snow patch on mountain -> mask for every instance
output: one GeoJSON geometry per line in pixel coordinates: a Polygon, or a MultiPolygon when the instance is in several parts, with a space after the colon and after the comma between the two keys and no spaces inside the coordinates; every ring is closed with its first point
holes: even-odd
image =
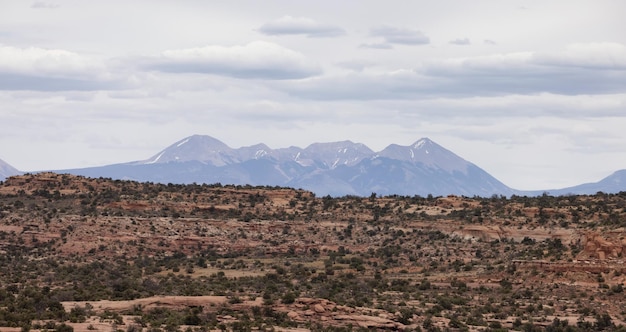
{"type": "Polygon", "coordinates": [[[414,149],[418,149],[425,145],[425,143],[426,145],[428,140],[426,139],[421,139],[419,140],[415,143],[413,147],[414,149]]]}
{"type": "Polygon", "coordinates": [[[188,142],[189,140],[189,138],[184,140],[178,144],[177,143],[177,147],[179,147],[188,142]]]}
{"type": "Polygon", "coordinates": [[[152,160],[145,163],[148,164],[153,164],[157,162],[158,162],[158,161],[162,156],[165,152],[162,152],[156,156],[157,157],[152,160]]]}
{"type": "Polygon", "coordinates": [[[267,153],[265,150],[259,150],[257,151],[256,151],[255,155],[255,159],[258,159],[268,154],[267,153]]]}

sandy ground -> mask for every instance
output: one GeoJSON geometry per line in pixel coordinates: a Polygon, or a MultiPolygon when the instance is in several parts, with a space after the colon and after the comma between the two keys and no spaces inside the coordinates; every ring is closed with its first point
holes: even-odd
{"type": "Polygon", "coordinates": [[[88,303],[92,306],[94,311],[98,313],[106,310],[120,312],[118,311],[131,310],[138,306],[145,309],[156,307],[167,307],[182,308],[192,306],[211,306],[225,303],[229,300],[224,296],[156,296],[147,298],[125,301],[111,301],[107,300],[97,301],[74,301],[62,302],[64,309],[69,312],[73,307],[85,307],[88,303]]]}

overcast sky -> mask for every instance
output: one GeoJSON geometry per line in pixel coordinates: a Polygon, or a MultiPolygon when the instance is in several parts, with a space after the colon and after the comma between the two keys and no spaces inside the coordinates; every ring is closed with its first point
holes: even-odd
{"type": "Polygon", "coordinates": [[[270,1],[0,1],[0,159],[23,171],[86,167],[146,159],[176,141],[194,134],[210,135],[235,148],[263,142],[273,148],[346,140],[365,144],[378,151],[393,143],[407,146],[425,136],[480,167],[515,189],[550,189],[597,181],[626,165],[626,0],[562,1],[270,1]]]}

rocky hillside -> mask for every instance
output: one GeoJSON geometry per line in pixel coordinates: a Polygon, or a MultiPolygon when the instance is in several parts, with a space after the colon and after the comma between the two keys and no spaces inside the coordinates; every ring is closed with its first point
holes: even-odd
{"type": "Polygon", "coordinates": [[[523,329],[615,330],[624,323],[625,242],[626,195],[499,197],[481,199],[464,197],[372,196],[319,197],[308,191],[262,186],[168,185],[44,173],[8,178],[0,187],[0,322],[0,329],[25,326],[39,330],[57,328],[90,331],[104,329],[149,330],[221,330],[345,331],[359,327],[366,330],[523,329]]]}

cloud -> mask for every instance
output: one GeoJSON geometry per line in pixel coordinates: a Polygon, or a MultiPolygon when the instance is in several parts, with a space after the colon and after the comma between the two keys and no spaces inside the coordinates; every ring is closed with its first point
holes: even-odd
{"type": "Polygon", "coordinates": [[[382,73],[358,72],[353,72],[346,75],[340,75],[324,77],[319,77],[283,86],[285,91],[294,96],[305,99],[320,100],[378,100],[401,99],[411,98],[426,93],[425,89],[432,89],[427,77],[421,77],[412,70],[401,70],[403,71],[386,72],[382,73]]]}
{"type": "Polygon", "coordinates": [[[418,72],[433,78],[446,79],[449,91],[455,90],[460,93],[464,92],[482,95],[510,93],[528,94],[545,92],[565,95],[615,93],[626,91],[626,61],[623,55],[626,55],[626,47],[619,44],[604,45],[588,44],[570,46],[564,51],[551,53],[531,52],[513,53],[433,61],[424,65],[418,72]]]}
{"type": "Polygon", "coordinates": [[[172,50],[165,51],[159,56],[148,59],[144,66],[149,69],[163,72],[180,73],[190,73],[209,74],[246,79],[265,79],[269,80],[298,79],[314,76],[321,73],[319,66],[308,59],[304,55],[276,44],[262,41],[256,41],[242,46],[224,46],[214,45],[196,48],[172,50]]]}
{"type": "Polygon", "coordinates": [[[626,57],[620,56],[626,51],[626,47],[620,44],[601,45],[589,44],[587,45],[575,45],[557,53],[527,52],[498,54],[461,58],[454,58],[426,61],[413,68],[388,72],[373,71],[315,78],[285,87],[288,93],[301,98],[320,100],[380,100],[452,97],[489,97],[511,95],[534,95],[544,93],[560,95],[586,95],[626,93],[626,57]]]}
{"type": "Polygon", "coordinates": [[[349,61],[344,61],[335,63],[335,65],[339,67],[344,68],[355,71],[362,72],[365,68],[370,67],[375,65],[375,63],[371,61],[365,60],[353,60],[349,61]]]}
{"type": "Polygon", "coordinates": [[[320,23],[310,18],[302,17],[284,16],[276,20],[266,23],[259,28],[260,32],[267,35],[305,35],[308,37],[335,37],[345,35],[345,30],[337,26],[320,23]]]}
{"type": "Polygon", "coordinates": [[[365,43],[359,45],[359,48],[363,48],[380,49],[387,50],[389,49],[393,49],[393,45],[388,43],[365,43]]]}
{"type": "Polygon", "coordinates": [[[606,70],[626,70],[626,46],[618,43],[590,43],[586,44],[573,44],[568,46],[565,52],[537,53],[533,60],[536,63],[547,66],[573,67],[606,70]]]}
{"type": "Polygon", "coordinates": [[[89,57],[65,50],[36,48],[21,48],[0,45],[0,90],[37,90],[50,91],[73,90],[89,90],[113,87],[112,79],[105,66],[101,61],[89,57]]]}
{"type": "Polygon", "coordinates": [[[41,1],[36,1],[38,2],[34,2],[31,6],[31,8],[36,9],[55,9],[59,7],[59,5],[54,3],[49,3],[41,1]]]}
{"type": "Polygon", "coordinates": [[[469,39],[467,38],[458,38],[453,40],[452,39],[449,43],[451,44],[458,45],[469,45],[471,44],[469,39]]]}
{"type": "Polygon", "coordinates": [[[19,48],[8,46],[0,46],[0,70],[4,73],[12,73],[62,77],[78,77],[91,76],[94,71],[98,72],[102,71],[102,65],[93,60],[78,54],[66,50],[37,48],[33,47],[29,48],[19,48]]]}
{"type": "Polygon", "coordinates": [[[418,45],[430,44],[430,39],[420,31],[415,29],[393,27],[391,26],[381,26],[376,28],[371,29],[370,35],[374,37],[382,37],[386,44],[418,45]]]}
{"type": "Polygon", "coordinates": [[[43,78],[39,76],[35,76],[8,74],[0,74],[0,90],[22,90],[45,91],[88,91],[114,89],[118,87],[110,82],[101,82],[88,80],[68,78],[61,78],[51,77],[43,78]]]}
{"type": "Polygon", "coordinates": [[[495,41],[487,39],[483,40],[483,42],[484,44],[494,46],[498,44],[495,41]]]}
{"type": "Polygon", "coordinates": [[[513,95],[455,98],[447,98],[443,97],[431,99],[423,99],[416,101],[409,100],[398,102],[394,108],[417,109],[423,109],[422,113],[430,118],[439,118],[451,120],[455,117],[473,117],[480,124],[487,118],[493,119],[515,117],[535,118],[542,116],[552,116],[562,118],[600,118],[623,117],[623,105],[626,101],[626,93],[618,94],[578,95],[571,96],[546,93],[529,95],[513,95]]]}

